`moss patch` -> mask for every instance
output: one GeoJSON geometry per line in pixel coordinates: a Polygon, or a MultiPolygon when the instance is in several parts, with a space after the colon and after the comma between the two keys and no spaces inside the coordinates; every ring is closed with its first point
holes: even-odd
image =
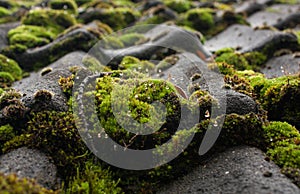
{"type": "Polygon", "coordinates": [[[0,191],[2,193],[8,193],[21,194],[25,193],[30,194],[56,194],[59,192],[55,192],[51,190],[48,190],[42,187],[35,182],[35,181],[24,178],[17,178],[17,176],[15,174],[5,175],[1,173],[0,174],[0,186],[1,184],[0,191]]]}
{"type": "Polygon", "coordinates": [[[78,8],[76,3],[75,0],[50,0],[48,3],[48,4],[51,9],[60,10],[64,10],[70,13],[71,14],[77,15],[78,13],[78,8]]]}
{"type": "Polygon", "coordinates": [[[17,80],[20,80],[22,77],[22,71],[18,64],[12,59],[8,58],[5,56],[0,54],[0,72],[5,72],[10,73],[13,78],[17,80]]]}

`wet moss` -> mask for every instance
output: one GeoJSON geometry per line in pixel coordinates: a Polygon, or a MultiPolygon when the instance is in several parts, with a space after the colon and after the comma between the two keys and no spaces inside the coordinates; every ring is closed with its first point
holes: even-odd
{"type": "Polygon", "coordinates": [[[0,189],[0,193],[8,193],[21,194],[25,193],[30,194],[56,194],[59,192],[55,192],[51,190],[48,190],[44,188],[39,185],[34,181],[29,179],[23,178],[19,178],[14,174],[5,175],[1,173],[0,174],[0,185],[1,185],[0,189]]]}
{"type": "Polygon", "coordinates": [[[70,182],[69,182],[68,186],[65,186],[63,193],[67,194],[82,193],[105,193],[116,194],[123,193],[121,189],[121,188],[118,187],[118,181],[113,180],[112,173],[107,169],[105,169],[99,165],[94,164],[91,162],[87,162],[81,169],[77,168],[77,174],[71,178],[70,182]]]}
{"type": "Polygon", "coordinates": [[[76,19],[68,13],[61,10],[41,9],[33,9],[35,10],[30,10],[22,19],[22,23],[26,25],[31,25],[44,27],[48,31],[50,31],[56,34],[60,33],[64,30],[76,24],[76,19]]]}
{"type": "Polygon", "coordinates": [[[175,55],[171,55],[164,58],[164,59],[157,64],[155,70],[156,68],[156,72],[160,72],[167,69],[176,64],[179,59],[179,57],[175,55]]]}
{"type": "Polygon", "coordinates": [[[51,9],[58,10],[64,10],[70,13],[71,14],[77,15],[78,13],[78,8],[76,3],[75,0],[50,0],[48,3],[48,4],[51,9]]]}
{"type": "Polygon", "coordinates": [[[8,124],[6,125],[4,125],[0,127],[0,153],[2,153],[2,147],[4,144],[6,142],[10,140],[15,137],[16,134],[12,126],[8,124]]]}
{"type": "Polygon", "coordinates": [[[120,69],[134,70],[143,73],[149,73],[153,71],[155,67],[156,66],[152,63],[146,60],[140,60],[137,58],[130,56],[125,56],[122,60],[119,66],[120,69]]]}
{"type": "Polygon", "coordinates": [[[17,63],[17,62],[12,59],[9,58],[1,54],[0,55],[0,72],[6,72],[10,73],[12,77],[16,80],[20,80],[22,77],[22,70],[17,63]]]}

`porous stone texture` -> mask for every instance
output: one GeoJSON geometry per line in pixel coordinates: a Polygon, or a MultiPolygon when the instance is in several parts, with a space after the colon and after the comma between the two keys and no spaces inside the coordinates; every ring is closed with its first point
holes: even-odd
{"type": "Polygon", "coordinates": [[[45,154],[37,150],[24,147],[17,149],[10,152],[1,156],[0,157],[0,172],[7,174],[15,173],[19,177],[26,178],[30,178],[34,179],[42,186],[49,189],[57,189],[60,183],[60,180],[57,175],[57,169],[56,167],[45,154]]]}
{"type": "Polygon", "coordinates": [[[262,11],[256,13],[249,17],[247,20],[251,25],[252,27],[265,26],[263,25],[271,26],[275,27],[281,30],[289,27],[292,28],[300,24],[300,5],[273,5],[262,11]]]}
{"type": "Polygon", "coordinates": [[[283,56],[274,57],[268,61],[265,65],[261,70],[262,73],[268,78],[280,77],[286,75],[294,74],[298,72],[300,72],[300,53],[298,52],[299,53],[294,53],[282,55],[283,56]]]}
{"type": "Polygon", "coordinates": [[[280,173],[280,169],[272,162],[265,161],[265,155],[263,152],[256,148],[244,146],[235,147],[212,157],[209,161],[195,168],[194,171],[183,177],[159,189],[158,194],[191,193],[229,193],[234,194],[245,193],[270,194],[268,193],[278,194],[285,193],[292,194],[296,194],[300,193],[300,189],[295,185],[286,177],[280,173]]]}
{"type": "Polygon", "coordinates": [[[224,31],[217,35],[212,38],[205,43],[206,48],[211,51],[216,51],[223,48],[230,47],[235,49],[243,53],[245,52],[258,51],[263,51],[267,53],[265,54],[272,55],[276,50],[285,48],[294,49],[298,49],[298,42],[297,38],[294,34],[276,31],[270,30],[256,30],[248,26],[242,25],[232,25],[224,31]]]}

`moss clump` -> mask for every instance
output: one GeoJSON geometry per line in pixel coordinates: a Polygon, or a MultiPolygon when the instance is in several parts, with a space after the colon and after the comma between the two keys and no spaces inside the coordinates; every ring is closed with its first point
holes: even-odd
{"type": "Polygon", "coordinates": [[[122,60],[119,66],[120,69],[134,70],[135,71],[143,73],[149,73],[154,70],[155,66],[154,64],[148,61],[144,60],[140,60],[137,58],[130,56],[125,56],[122,60]]]}
{"type": "Polygon", "coordinates": [[[267,151],[267,154],[275,163],[281,167],[288,167],[293,168],[300,169],[300,133],[296,128],[285,122],[274,121],[269,123],[268,125],[264,126],[265,135],[266,139],[269,143],[267,151]]]}
{"type": "Polygon", "coordinates": [[[114,181],[111,174],[113,174],[107,169],[103,169],[100,165],[96,165],[91,162],[87,162],[83,168],[81,169],[77,168],[77,174],[73,177],[71,178],[70,182],[66,188],[64,189],[64,193],[66,194],[83,193],[105,193],[116,194],[123,193],[119,187],[116,185],[118,185],[118,181],[114,181]]]}
{"type": "Polygon", "coordinates": [[[20,194],[25,194],[23,193],[30,194],[56,194],[59,192],[55,192],[51,190],[48,190],[42,187],[35,182],[35,181],[24,178],[18,178],[15,174],[5,175],[1,173],[0,174],[0,185],[1,185],[0,189],[0,193],[9,194],[7,193],[20,194]]]}
{"type": "Polygon", "coordinates": [[[215,62],[217,63],[212,63],[208,64],[208,68],[214,71],[219,72],[224,75],[232,76],[237,71],[234,68],[234,66],[229,64],[220,62],[215,62]]]}
{"type": "Polygon", "coordinates": [[[0,72],[0,86],[1,88],[5,88],[10,87],[15,80],[14,78],[10,73],[6,72],[0,72]]]}
{"type": "Polygon", "coordinates": [[[16,45],[17,44],[22,45],[27,47],[25,48],[31,48],[39,46],[42,46],[49,43],[50,42],[55,38],[55,34],[53,32],[49,31],[43,27],[39,26],[26,25],[22,25],[18,27],[9,31],[8,34],[9,43],[12,45],[16,45]]]}
{"type": "Polygon", "coordinates": [[[6,142],[10,140],[16,136],[14,135],[16,135],[14,130],[12,126],[8,124],[6,125],[4,125],[0,127],[0,153],[2,153],[2,147],[4,144],[6,142]]]}
{"type": "Polygon", "coordinates": [[[22,23],[26,25],[31,25],[44,27],[47,31],[50,31],[56,35],[60,33],[64,30],[76,24],[76,21],[74,17],[66,12],[65,12],[61,10],[41,9],[36,9],[29,11],[22,19],[22,23]]]}
{"type": "Polygon", "coordinates": [[[58,82],[61,87],[63,92],[65,93],[68,98],[71,97],[72,93],[72,89],[74,85],[74,80],[75,76],[73,73],[71,76],[67,77],[60,77],[59,81],[58,82]]]}
{"type": "Polygon", "coordinates": [[[3,7],[0,7],[0,19],[2,17],[9,16],[11,13],[9,10],[3,7]]]}
{"type": "Polygon", "coordinates": [[[235,52],[234,49],[230,48],[226,48],[220,50],[215,53],[216,55],[216,62],[224,62],[234,66],[237,70],[259,70],[259,67],[265,63],[267,59],[267,58],[264,54],[254,51],[255,52],[241,53],[235,52]]]}
{"type": "Polygon", "coordinates": [[[123,79],[126,73],[122,72],[122,76],[120,77],[105,76],[97,80],[96,89],[96,98],[98,110],[98,115],[101,125],[106,131],[106,133],[121,145],[126,145],[129,147],[146,149],[162,142],[169,136],[179,120],[178,115],[180,111],[179,102],[178,98],[176,94],[176,90],[170,83],[158,80],[148,80],[142,81],[139,79],[123,79]],[[131,124],[131,128],[137,132],[135,133],[140,133],[146,130],[154,130],[159,123],[159,127],[155,133],[145,136],[136,135],[125,130],[118,122],[114,115],[121,115],[123,122],[132,119],[137,122],[131,124]],[[163,104],[166,110],[156,107],[156,110],[151,102],[158,101],[163,104]],[[165,121],[162,121],[161,114],[166,113],[165,121]],[[115,104],[116,110],[112,111],[112,101],[115,104]],[[128,111],[124,111],[125,106],[128,106],[128,111]],[[134,90],[130,92],[130,87],[134,87],[134,90]],[[111,95],[114,88],[114,96],[111,95]],[[136,142],[132,140],[136,138],[136,142]],[[146,123],[146,125],[139,125],[146,123]]]}
{"type": "Polygon", "coordinates": [[[165,0],[164,2],[166,5],[167,6],[173,10],[179,13],[182,13],[188,11],[192,6],[191,2],[190,1],[180,0],[165,0]]]}
{"type": "Polygon", "coordinates": [[[1,54],[0,55],[0,72],[6,72],[10,73],[12,77],[16,80],[20,80],[22,77],[22,71],[18,64],[13,60],[1,54]]]}
{"type": "MultiPolygon", "coordinates": [[[[300,115],[300,111],[299,109],[300,105],[298,100],[300,95],[300,82],[299,75],[295,75],[285,76],[280,77],[271,79],[267,79],[261,74],[257,73],[253,73],[249,75],[244,74],[250,81],[250,83],[254,89],[255,92],[264,109],[268,111],[268,118],[271,120],[286,121],[294,125],[299,126],[300,115]]],[[[241,72],[238,73],[242,74],[241,72]]]]}
{"type": "Polygon", "coordinates": [[[251,85],[249,80],[245,78],[241,77],[243,76],[239,76],[236,74],[232,75],[234,76],[226,75],[224,77],[225,87],[229,89],[232,89],[238,92],[243,93],[252,97],[255,98],[256,95],[255,94],[253,86],[251,85]]]}
{"type": "Polygon", "coordinates": [[[48,2],[48,4],[51,9],[58,10],[64,10],[72,14],[77,15],[78,13],[78,8],[76,2],[73,0],[50,0],[50,2],[48,2]]]}
{"type": "Polygon", "coordinates": [[[64,178],[71,175],[76,169],[80,165],[86,160],[88,151],[77,130],[75,124],[74,118],[72,113],[65,112],[43,111],[44,112],[31,113],[31,118],[27,123],[25,132],[21,135],[16,137],[9,141],[4,145],[3,151],[7,152],[8,151],[17,147],[23,146],[27,146],[33,148],[39,149],[53,157],[56,166],[58,167],[59,171],[64,178]]]}
{"type": "Polygon", "coordinates": [[[132,46],[140,42],[144,42],[146,39],[143,34],[135,33],[127,33],[129,34],[125,34],[119,37],[119,39],[124,45],[126,47],[132,46]]]}
{"type": "Polygon", "coordinates": [[[185,15],[185,25],[186,25],[204,33],[205,34],[209,32],[214,26],[215,21],[214,20],[214,12],[212,9],[206,8],[195,8],[197,9],[192,9],[186,12],[185,15]]]}

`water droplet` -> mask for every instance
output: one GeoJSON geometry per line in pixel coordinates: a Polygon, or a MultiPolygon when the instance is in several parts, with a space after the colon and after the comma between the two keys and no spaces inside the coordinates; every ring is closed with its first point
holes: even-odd
{"type": "Polygon", "coordinates": [[[7,62],[9,62],[11,60],[7,58],[6,61],[7,62]]]}
{"type": "Polygon", "coordinates": [[[205,115],[206,118],[210,117],[210,114],[208,110],[206,110],[205,115]]]}
{"type": "Polygon", "coordinates": [[[101,133],[98,133],[98,138],[101,138],[101,133]]]}
{"type": "Polygon", "coordinates": [[[69,6],[65,5],[64,4],[63,9],[67,10],[65,9],[68,9],[68,7],[69,6]]]}
{"type": "Polygon", "coordinates": [[[163,71],[160,69],[157,71],[160,73],[163,71]]]}
{"type": "Polygon", "coordinates": [[[270,138],[270,142],[274,141],[272,140],[274,139],[270,138]]]}
{"type": "Polygon", "coordinates": [[[146,71],[147,74],[149,71],[147,67],[145,71],[146,71]]]}
{"type": "Polygon", "coordinates": [[[109,138],[108,137],[108,134],[105,134],[105,139],[109,138]]]}
{"type": "Polygon", "coordinates": [[[147,98],[149,101],[151,99],[149,95],[147,98]]]}
{"type": "Polygon", "coordinates": [[[137,68],[140,70],[143,68],[140,66],[137,68]]]}
{"type": "Polygon", "coordinates": [[[167,85],[166,89],[169,90],[170,89],[167,85]]]}
{"type": "Polygon", "coordinates": [[[123,75],[123,73],[122,73],[119,74],[121,78],[123,75]]]}
{"type": "Polygon", "coordinates": [[[135,96],[136,99],[139,97],[137,93],[135,96]]]}
{"type": "Polygon", "coordinates": [[[117,149],[117,145],[114,145],[114,151],[118,150],[117,149]]]}
{"type": "Polygon", "coordinates": [[[280,66],[280,69],[284,69],[283,66],[280,66]]]}
{"type": "Polygon", "coordinates": [[[225,174],[229,174],[229,171],[226,171],[225,174]]]}

